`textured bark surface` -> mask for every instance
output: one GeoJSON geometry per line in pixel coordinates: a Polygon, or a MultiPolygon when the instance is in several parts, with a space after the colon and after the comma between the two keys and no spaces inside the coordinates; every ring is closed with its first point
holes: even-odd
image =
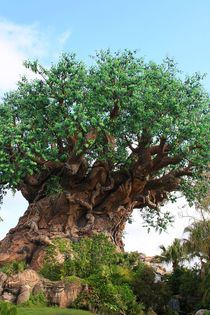
{"type": "Polygon", "coordinates": [[[180,182],[180,177],[190,173],[189,167],[176,171],[172,171],[161,177],[155,178],[152,174],[166,165],[179,163],[180,158],[171,158],[167,156],[168,147],[161,143],[159,146],[144,149],[130,170],[114,170],[105,161],[96,161],[89,169],[87,162],[83,157],[70,160],[66,163],[54,162],[47,162],[43,171],[34,176],[26,176],[19,188],[29,203],[28,209],[20,219],[16,227],[10,230],[0,245],[0,265],[13,260],[26,260],[33,269],[39,269],[44,259],[44,248],[51,243],[54,238],[61,237],[77,241],[80,238],[98,233],[105,233],[119,250],[123,250],[122,236],[126,223],[134,208],[148,207],[157,211],[160,203],[167,199],[167,193],[176,190],[180,182]],[[59,180],[60,193],[50,193],[47,187],[48,181],[53,176],[59,180]]]}

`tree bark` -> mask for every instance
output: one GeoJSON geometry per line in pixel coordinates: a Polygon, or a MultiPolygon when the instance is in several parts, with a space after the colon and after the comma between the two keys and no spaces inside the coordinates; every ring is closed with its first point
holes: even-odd
{"type": "Polygon", "coordinates": [[[105,233],[121,252],[124,246],[122,238],[126,222],[131,215],[134,208],[140,208],[147,207],[158,210],[158,206],[167,198],[167,193],[177,188],[179,184],[179,173],[176,174],[172,172],[156,179],[148,174],[154,165],[146,161],[146,154],[144,159],[137,161],[131,171],[112,171],[108,164],[102,161],[96,161],[88,173],[86,162],[83,158],[72,160],[70,164],[58,163],[48,163],[45,168],[44,172],[34,177],[27,176],[20,186],[20,190],[29,203],[28,208],[25,213],[20,219],[16,227],[10,230],[4,239],[0,242],[0,265],[13,260],[26,260],[31,267],[35,269],[41,266],[43,259],[45,247],[51,243],[53,239],[58,237],[70,239],[76,241],[83,237],[101,233],[105,233]],[[56,194],[50,194],[46,188],[47,182],[51,176],[56,176],[59,178],[61,190],[56,194]]]}

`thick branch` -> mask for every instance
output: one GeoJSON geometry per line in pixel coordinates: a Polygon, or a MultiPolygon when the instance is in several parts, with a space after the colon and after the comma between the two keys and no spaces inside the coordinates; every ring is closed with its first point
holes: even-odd
{"type": "Polygon", "coordinates": [[[152,180],[151,180],[145,185],[145,189],[148,190],[155,190],[155,189],[168,191],[168,192],[176,190],[180,183],[180,179],[174,176],[174,175],[170,173],[166,175],[165,175],[160,178],[152,180]]]}
{"type": "Polygon", "coordinates": [[[152,171],[156,171],[161,169],[169,165],[174,165],[178,164],[182,161],[182,157],[180,156],[178,156],[170,157],[161,155],[156,157],[153,161],[152,171]]]}

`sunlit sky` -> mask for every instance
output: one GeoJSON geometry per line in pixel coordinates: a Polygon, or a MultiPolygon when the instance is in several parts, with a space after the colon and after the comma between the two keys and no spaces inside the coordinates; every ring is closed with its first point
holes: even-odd
{"type": "MultiPolygon", "coordinates": [[[[15,84],[24,70],[22,63],[24,59],[39,59],[43,64],[48,65],[57,60],[61,52],[76,52],[78,57],[88,63],[90,62],[90,57],[96,50],[109,48],[113,51],[126,48],[138,51],[139,56],[143,56],[147,60],[161,61],[165,56],[174,57],[183,73],[191,74],[197,71],[208,74],[204,80],[204,87],[209,91],[210,85],[210,1],[206,0],[93,0],[50,0],[10,0],[1,2],[0,11],[0,95],[9,90],[15,88],[15,84]]],[[[137,250],[151,256],[157,252],[160,244],[168,245],[176,237],[182,237],[183,228],[190,222],[187,214],[194,216],[194,210],[186,207],[184,199],[179,199],[178,204],[166,206],[177,216],[173,227],[169,227],[167,233],[160,234],[153,232],[147,233],[147,229],[142,228],[142,224],[138,210],[134,214],[134,222],[126,228],[125,243],[127,250],[137,250]],[[181,216],[180,212],[184,213],[185,217],[181,216]]],[[[18,193],[14,198],[10,192],[5,198],[0,215],[4,220],[0,225],[0,239],[4,237],[10,227],[15,227],[19,217],[26,210],[27,204],[18,193]]]]}

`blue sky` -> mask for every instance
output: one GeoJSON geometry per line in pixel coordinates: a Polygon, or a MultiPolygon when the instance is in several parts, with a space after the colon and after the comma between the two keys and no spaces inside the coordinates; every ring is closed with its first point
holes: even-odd
{"type": "MultiPolygon", "coordinates": [[[[174,57],[178,64],[180,69],[185,73],[191,74],[196,71],[207,74],[204,84],[205,88],[210,92],[210,0],[204,0],[85,0],[41,0],[9,0],[1,2],[0,19],[0,94],[15,87],[15,83],[24,71],[22,64],[24,59],[39,59],[46,65],[56,61],[60,53],[65,51],[76,52],[78,56],[86,62],[90,62],[89,56],[94,54],[96,50],[109,48],[114,51],[120,49],[138,49],[138,54],[159,63],[165,56],[174,57]]],[[[172,238],[176,236],[180,237],[187,219],[177,217],[175,227],[170,229],[168,233],[161,236],[152,233],[148,236],[140,227],[140,222],[137,222],[127,229],[126,244],[128,249],[144,251],[150,254],[157,250],[158,244],[170,242],[172,238]]],[[[18,217],[27,206],[19,195],[14,198],[9,194],[0,213],[4,220],[0,225],[0,239],[4,236],[8,228],[16,224],[18,217]]],[[[183,207],[184,200],[178,206],[183,207]]],[[[137,213],[134,218],[139,221],[137,213]]],[[[176,210],[174,205],[172,211],[176,210]]]]}
{"type": "Polygon", "coordinates": [[[95,0],[62,0],[58,1],[40,0],[35,1],[21,0],[11,0],[7,1],[2,1],[1,6],[0,17],[19,25],[36,25],[37,30],[53,44],[53,39],[68,31],[70,35],[65,45],[64,49],[76,52],[80,58],[87,60],[88,56],[98,49],[103,49],[110,48],[114,50],[123,48],[138,49],[140,54],[154,60],[159,62],[164,56],[168,55],[175,58],[183,71],[191,73],[195,71],[208,72],[210,68],[209,53],[210,55],[210,1],[206,0],[135,0],[103,0],[99,1],[95,0]]]}

